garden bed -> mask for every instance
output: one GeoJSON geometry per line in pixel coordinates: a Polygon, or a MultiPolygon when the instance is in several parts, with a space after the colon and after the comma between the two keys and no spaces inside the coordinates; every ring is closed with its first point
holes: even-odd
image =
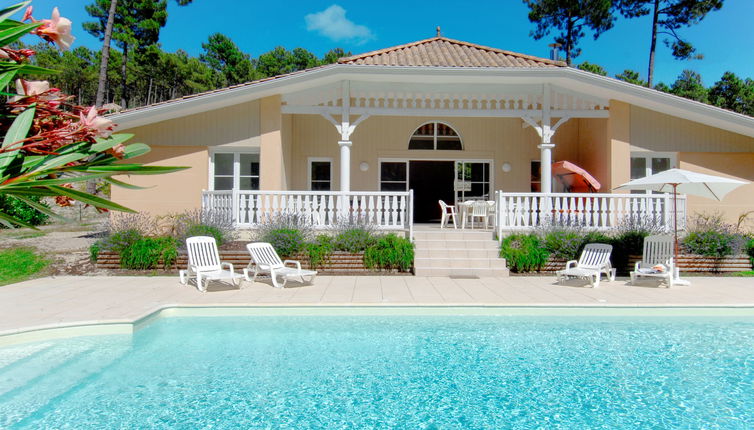
{"type": "MultiPolygon", "coordinates": [[[[381,270],[371,270],[366,268],[363,263],[364,253],[351,253],[339,251],[334,251],[328,259],[316,269],[321,275],[411,275],[411,272],[404,272],[381,270]]],[[[236,271],[240,272],[242,268],[247,267],[250,261],[250,256],[245,247],[245,241],[241,247],[235,242],[227,244],[223,245],[219,251],[221,260],[233,264],[236,271]]],[[[118,253],[109,251],[99,251],[97,259],[96,267],[102,269],[121,269],[120,262],[120,257],[118,253]]],[[[178,253],[177,262],[170,267],[174,270],[187,268],[188,258],[187,253],[183,250],[178,253]]],[[[288,259],[301,261],[302,268],[310,269],[308,258],[305,254],[298,254],[288,259]]]]}

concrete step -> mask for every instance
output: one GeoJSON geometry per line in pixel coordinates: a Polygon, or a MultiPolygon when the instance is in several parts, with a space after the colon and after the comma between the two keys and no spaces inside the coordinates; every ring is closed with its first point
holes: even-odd
{"type": "Polygon", "coordinates": [[[506,263],[505,259],[499,258],[415,258],[414,262],[415,268],[458,268],[462,269],[469,268],[496,269],[494,268],[506,269],[506,263]]]}
{"type": "Polygon", "coordinates": [[[415,276],[430,276],[445,277],[449,276],[468,277],[506,277],[510,275],[508,269],[492,268],[415,268],[415,276]]]}
{"type": "Polygon", "coordinates": [[[498,249],[476,249],[454,248],[430,249],[415,249],[415,257],[418,258],[499,258],[499,253],[498,249]]]}
{"type": "Polygon", "coordinates": [[[482,231],[462,230],[444,230],[422,231],[414,231],[414,240],[443,240],[441,239],[450,240],[494,240],[493,232],[489,231],[482,231]]]}
{"type": "Polygon", "coordinates": [[[469,239],[448,240],[446,239],[415,239],[415,250],[432,249],[467,249],[490,250],[497,250],[499,246],[497,242],[489,239],[485,240],[469,239]]]}

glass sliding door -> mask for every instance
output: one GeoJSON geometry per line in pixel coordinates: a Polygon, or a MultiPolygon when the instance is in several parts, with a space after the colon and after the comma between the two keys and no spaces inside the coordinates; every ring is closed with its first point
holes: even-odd
{"type": "Polygon", "coordinates": [[[460,203],[469,200],[491,200],[490,186],[491,180],[491,166],[489,162],[479,162],[457,161],[455,164],[455,177],[454,186],[456,194],[456,203],[460,203]]]}

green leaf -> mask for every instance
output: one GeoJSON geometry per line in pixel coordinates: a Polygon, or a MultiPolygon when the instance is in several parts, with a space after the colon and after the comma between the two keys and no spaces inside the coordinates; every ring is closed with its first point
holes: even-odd
{"type": "Polygon", "coordinates": [[[23,24],[16,26],[0,31],[0,46],[6,46],[14,42],[19,39],[26,34],[30,32],[34,29],[42,25],[42,22],[36,22],[38,23],[23,24]]]}
{"type": "Polygon", "coordinates": [[[28,64],[22,64],[18,69],[19,72],[27,74],[36,74],[34,75],[43,74],[57,74],[62,72],[58,70],[50,69],[41,67],[28,64]]]}
{"type": "Polygon", "coordinates": [[[75,167],[71,169],[72,171],[89,172],[114,172],[114,174],[123,175],[129,174],[136,175],[147,175],[169,173],[187,169],[190,167],[178,166],[146,166],[139,164],[114,164],[116,165],[98,166],[85,166],[75,167]]]}
{"type": "Polygon", "coordinates": [[[3,143],[0,147],[4,149],[9,147],[13,143],[23,139],[27,136],[29,130],[32,124],[36,108],[35,105],[31,105],[31,106],[18,115],[6,134],[3,143]]]}
{"type": "Polygon", "coordinates": [[[7,94],[8,93],[4,93],[5,88],[12,82],[14,77],[16,76],[17,72],[16,70],[12,71],[9,71],[1,74],[0,77],[0,91],[2,91],[6,96],[7,94]]]}
{"type": "Polygon", "coordinates": [[[132,138],[135,134],[127,133],[121,133],[117,134],[113,134],[108,138],[99,138],[95,140],[98,142],[92,145],[92,150],[96,152],[101,152],[110,149],[118,144],[123,143],[132,138]]]}
{"type": "Polygon", "coordinates": [[[73,189],[57,186],[50,186],[49,189],[62,195],[70,197],[74,200],[100,208],[125,212],[137,212],[133,210],[106,199],[101,198],[91,194],[73,189]]]}
{"type": "Polygon", "coordinates": [[[121,181],[111,178],[106,178],[105,181],[114,185],[118,186],[122,188],[137,190],[153,188],[154,187],[144,187],[138,186],[121,181]]]}
{"type": "Polygon", "coordinates": [[[26,1],[10,6],[9,6],[0,10],[0,22],[6,21],[9,17],[30,4],[31,0],[26,1]]]}
{"type": "Polygon", "coordinates": [[[28,186],[39,187],[44,187],[52,185],[60,185],[68,183],[81,182],[89,180],[108,177],[112,175],[112,173],[89,173],[91,174],[86,174],[74,176],[68,176],[56,179],[42,179],[25,182],[12,183],[5,186],[4,188],[10,193],[17,188],[23,188],[28,186]]]}
{"type": "MultiPolygon", "coordinates": [[[[13,144],[25,138],[28,133],[33,121],[36,108],[32,105],[16,117],[7,132],[4,140],[0,148],[5,149],[13,149],[13,144]]],[[[21,156],[19,151],[0,152],[0,175],[4,176],[4,172],[8,165],[10,165],[16,157],[21,156]]]]}

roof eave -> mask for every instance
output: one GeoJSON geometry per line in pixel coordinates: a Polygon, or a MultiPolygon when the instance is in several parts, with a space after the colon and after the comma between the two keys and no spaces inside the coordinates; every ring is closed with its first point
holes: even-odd
{"type": "Polygon", "coordinates": [[[334,64],[308,71],[188,99],[138,109],[110,116],[123,130],[143,125],[220,108],[273,95],[283,94],[344,79],[366,79],[376,82],[414,81],[419,77],[423,83],[442,83],[452,78],[453,82],[486,83],[499,83],[499,78],[513,79],[521,83],[551,82],[575,89],[593,93],[596,89],[601,97],[625,102],[748,136],[754,138],[754,118],[656,90],[572,68],[548,67],[518,67],[512,68],[466,67],[387,66],[344,64],[334,64]]]}

